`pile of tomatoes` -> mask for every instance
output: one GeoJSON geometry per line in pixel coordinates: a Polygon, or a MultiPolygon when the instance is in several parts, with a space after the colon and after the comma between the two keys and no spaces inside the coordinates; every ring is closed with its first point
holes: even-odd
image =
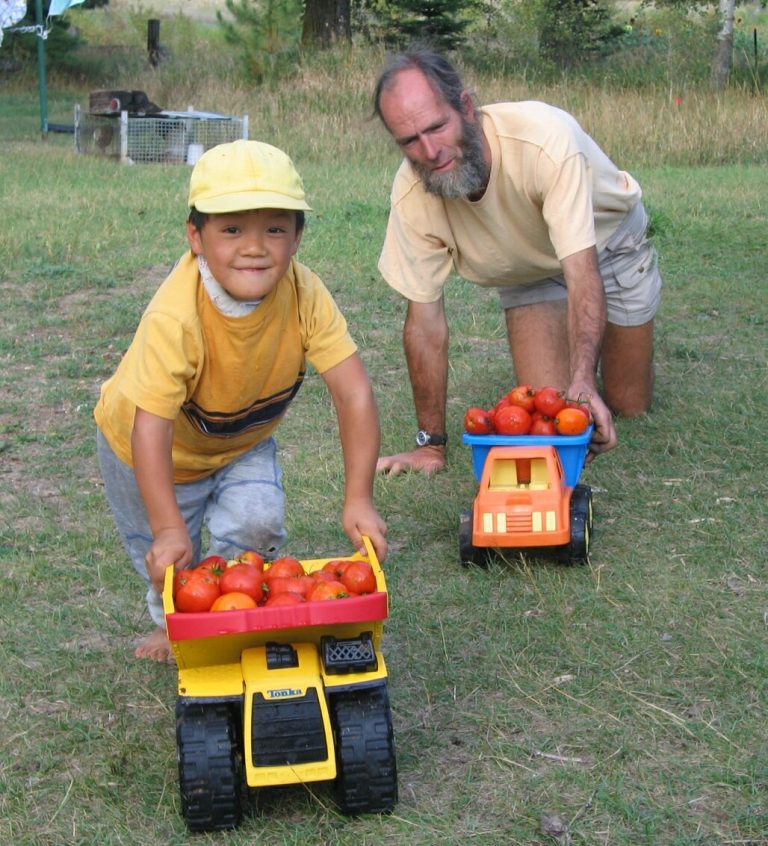
{"type": "Polygon", "coordinates": [[[518,385],[502,396],[498,403],[491,410],[475,406],[468,408],[464,418],[464,427],[466,432],[473,435],[557,435],[572,436],[584,434],[592,422],[592,416],[587,402],[568,399],[563,391],[553,387],[534,388],[530,385],[518,385]]]}
{"type": "Polygon", "coordinates": [[[377,590],[376,576],[371,564],[361,559],[330,559],[322,568],[308,573],[299,559],[285,556],[268,564],[258,552],[248,550],[235,559],[228,560],[220,556],[209,556],[193,568],[178,570],[174,575],[173,593],[175,609],[180,612],[192,612],[221,611],[290,605],[311,601],[338,599],[372,593],[377,590]]]}

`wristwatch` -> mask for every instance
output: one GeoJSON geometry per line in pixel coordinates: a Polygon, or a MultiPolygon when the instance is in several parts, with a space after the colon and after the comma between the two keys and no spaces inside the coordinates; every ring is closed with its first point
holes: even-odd
{"type": "Polygon", "coordinates": [[[431,433],[424,430],[418,430],[416,437],[416,444],[421,447],[430,445],[431,446],[438,446],[447,445],[447,434],[441,434],[431,433]]]}

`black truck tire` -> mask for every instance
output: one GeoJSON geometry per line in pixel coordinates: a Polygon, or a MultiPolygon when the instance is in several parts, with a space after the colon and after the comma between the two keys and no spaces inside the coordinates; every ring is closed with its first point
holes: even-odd
{"type": "Polygon", "coordinates": [[[375,687],[335,694],[331,701],[331,715],[336,749],[337,775],[335,783],[336,802],[343,813],[350,815],[365,813],[391,813],[397,801],[398,793],[394,736],[387,687],[385,682],[375,687]]]}
{"type": "Polygon", "coordinates": [[[571,538],[567,547],[566,558],[571,563],[585,563],[588,559],[590,550],[593,525],[592,489],[587,485],[576,485],[572,493],[570,505],[570,522],[571,538]]]}
{"type": "Polygon", "coordinates": [[[243,782],[241,754],[233,709],[225,703],[187,703],[179,701],[177,705],[176,733],[180,791],[183,816],[190,831],[211,831],[235,828],[240,824],[242,817],[242,800],[243,782]]]}
{"type": "Polygon", "coordinates": [[[473,510],[464,510],[460,513],[459,532],[459,558],[463,567],[476,566],[485,568],[489,567],[493,559],[494,554],[491,548],[478,547],[474,546],[472,541],[473,529],[473,510]]]}

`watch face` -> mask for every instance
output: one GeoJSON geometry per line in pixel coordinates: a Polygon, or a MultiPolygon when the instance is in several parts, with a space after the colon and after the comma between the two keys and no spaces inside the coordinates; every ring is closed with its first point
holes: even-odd
{"type": "Polygon", "coordinates": [[[447,441],[447,437],[444,435],[438,435],[432,434],[424,430],[418,430],[416,437],[416,441],[419,446],[432,445],[445,445],[447,441]]]}

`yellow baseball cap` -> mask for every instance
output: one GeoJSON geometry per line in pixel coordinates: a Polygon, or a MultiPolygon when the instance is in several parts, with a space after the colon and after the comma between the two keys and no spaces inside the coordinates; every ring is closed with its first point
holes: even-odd
{"type": "Polygon", "coordinates": [[[204,213],[229,213],[265,208],[312,211],[306,202],[303,183],[290,158],[280,149],[262,142],[246,140],[237,141],[218,145],[205,152],[194,166],[190,180],[188,205],[204,213]]]}

